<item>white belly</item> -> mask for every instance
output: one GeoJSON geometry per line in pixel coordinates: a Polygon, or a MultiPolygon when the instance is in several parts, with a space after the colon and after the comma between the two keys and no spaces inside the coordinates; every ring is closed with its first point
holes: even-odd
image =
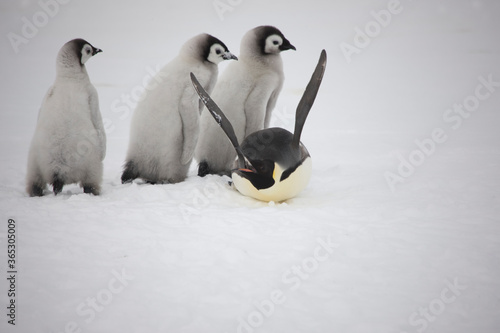
{"type": "Polygon", "coordinates": [[[246,196],[252,197],[259,200],[268,202],[271,201],[280,202],[294,197],[300,193],[308,184],[312,171],[312,162],[309,156],[288,178],[281,182],[277,181],[272,187],[261,190],[256,189],[251,182],[235,173],[232,174],[232,178],[234,185],[239,192],[246,196]]]}

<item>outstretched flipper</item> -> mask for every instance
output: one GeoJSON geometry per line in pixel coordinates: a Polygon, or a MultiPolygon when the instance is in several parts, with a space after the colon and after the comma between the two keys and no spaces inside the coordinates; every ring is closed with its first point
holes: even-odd
{"type": "Polygon", "coordinates": [[[245,159],[234,131],[233,127],[225,115],[218,106],[211,98],[201,85],[194,74],[190,73],[191,78],[193,85],[199,96],[201,100],[205,105],[217,123],[223,130],[233,145],[237,153],[239,166],[241,168],[245,168],[245,159]]]}
{"type": "Polygon", "coordinates": [[[326,68],[327,58],[326,51],[322,50],[318,63],[314,72],[297,107],[294,134],[292,141],[292,146],[298,148],[300,142],[300,138],[303,127],[309,112],[313,104],[322,81],[323,76],[326,68]]]}

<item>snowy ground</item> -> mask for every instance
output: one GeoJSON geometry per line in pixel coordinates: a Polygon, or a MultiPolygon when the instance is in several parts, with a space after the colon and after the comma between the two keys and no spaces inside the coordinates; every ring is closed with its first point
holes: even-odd
{"type": "Polygon", "coordinates": [[[0,4],[1,60],[0,105],[0,206],[1,332],[385,332],[498,332],[500,328],[500,109],[500,44],[498,40],[500,4],[495,0],[346,1],[221,1],[227,11],[218,13],[212,0],[184,2],[138,1],[73,1],[55,6],[56,1],[5,1],[0,4]],[[283,53],[286,81],[274,115],[274,125],[293,129],[293,112],[323,47],[330,55],[325,78],[301,138],[313,156],[313,176],[307,189],[297,197],[284,203],[268,204],[246,198],[227,186],[227,179],[216,177],[197,178],[193,167],[187,182],[174,185],[120,184],[119,177],[126,150],[133,102],[151,73],[176,55],[181,44],[196,33],[207,32],[220,38],[238,55],[240,37],[248,30],[264,23],[278,26],[298,50],[283,53]],[[99,93],[101,110],[107,125],[108,144],[102,196],[87,196],[76,186],[66,186],[61,195],[30,199],[25,192],[26,159],[40,104],[55,75],[55,55],[64,42],[80,36],[105,51],[86,63],[89,74],[99,93]],[[9,297],[7,242],[9,218],[15,221],[16,249],[15,297],[9,297]],[[8,33],[24,36],[26,42],[12,47],[8,33]],[[8,324],[11,299],[16,304],[15,325],[8,324]],[[393,13],[376,21],[374,14],[389,8],[393,13]],[[370,40],[357,36],[357,30],[369,29],[370,40]],[[347,58],[342,49],[355,47],[359,48],[347,58]],[[37,30],[22,27],[37,21],[37,30]]]}

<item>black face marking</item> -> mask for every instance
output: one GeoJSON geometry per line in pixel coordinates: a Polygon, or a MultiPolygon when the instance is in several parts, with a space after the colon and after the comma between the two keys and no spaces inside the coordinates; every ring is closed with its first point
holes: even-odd
{"type": "Polygon", "coordinates": [[[256,189],[261,190],[266,189],[272,187],[275,183],[274,179],[273,178],[250,171],[247,171],[239,169],[234,171],[235,172],[242,177],[249,180],[256,189]]]}
{"type": "Polygon", "coordinates": [[[275,163],[286,169],[281,176],[280,181],[287,179],[303,162],[310,155],[303,145],[296,148],[291,145],[293,134],[286,130],[281,128],[268,128],[251,134],[242,142],[241,148],[249,163],[245,163],[245,169],[238,169],[232,171],[247,179],[258,189],[263,189],[272,186],[275,182],[273,175],[275,163]]]}
{"type": "MultiPolygon", "coordinates": [[[[222,41],[215,37],[211,35],[207,35],[207,37],[204,45],[202,45],[202,54],[203,60],[208,60],[208,58],[210,54],[210,50],[211,46],[217,43],[221,45],[224,49],[225,53],[229,51],[227,47],[222,41]]],[[[223,53],[222,52],[222,51],[217,50],[217,54],[223,53]]]]}
{"type": "Polygon", "coordinates": [[[85,44],[87,44],[92,45],[83,39],[74,39],[72,42],[73,48],[72,48],[74,53],[79,60],[80,61],[80,65],[84,65],[81,62],[82,53],[81,55],[81,53],[83,48],[85,44]]]}
{"type": "Polygon", "coordinates": [[[284,171],[282,175],[281,174],[280,182],[285,180],[286,179],[297,169],[299,165],[295,165],[297,166],[288,169],[284,171]]]}
{"type": "MultiPolygon", "coordinates": [[[[306,148],[301,143],[298,148],[299,151],[300,161],[294,165],[293,165],[284,171],[283,172],[280,178],[280,182],[288,178],[297,168],[301,166],[304,162],[310,155],[306,148]]],[[[293,145],[291,149],[291,151],[296,151],[297,147],[296,149],[293,145]]]]}
{"type": "Polygon", "coordinates": [[[269,159],[264,159],[266,160],[258,160],[250,161],[251,164],[258,174],[269,176],[272,178],[272,176],[274,169],[274,163],[273,161],[269,159]]]}
{"type": "Polygon", "coordinates": [[[80,65],[83,66],[81,62],[83,47],[87,44],[91,46],[91,51],[89,48],[85,51],[88,55],[92,53],[93,56],[97,53],[101,52],[103,51],[94,47],[84,39],[79,38],[73,40],[67,43],[71,43],[72,49],[72,51],[79,60],[80,61],[80,65]]]}
{"type": "MultiPolygon", "coordinates": [[[[303,157],[301,161],[295,165],[285,170],[282,174],[280,178],[280,182],[283,181],[288,178],[291,174],[297,170],[297,168],[301,166],[307,157],[309,157],[309,153],[306,151],[302,153],[302,155],[303,157]]],[[[305,150],[305,148],[302,149],[305,150]]]]}
{"type": "MultiPolygon", "coordinates": [[[[273,35],[277,35],[281,37],[284,43],[280,46],[280,50],[295,49],[285,37],[281,31],[275,27],[271,26],[262,26],[257,28],[256,29],[256,35],[258,44],[262,54],[266,54],[265,50],[266,44],[266,40],[269,36],[273,35]]],[[[280,43],[277,41],[273,41],[274,46],[280,43]]]]}
{"type": "Polygon", "coordinates": [[[283,38],[283,44],[278,48],[282,51],[288,50],[293,49],[291,50],[296,50],[295,46],[294,46],[285,38],[284,40],[283,38]]]}

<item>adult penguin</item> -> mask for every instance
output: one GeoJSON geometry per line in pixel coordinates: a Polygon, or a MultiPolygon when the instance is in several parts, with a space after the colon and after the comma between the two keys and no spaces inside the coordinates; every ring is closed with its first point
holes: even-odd
{"type": "Polygon", "coordinates": [[[227,117],[204,90],[192,73],[191,76],[193,85],[218,125],[222,128],[235,150],[238,157],[236,166],[231,173],[234,185],[238,191],[245,195],[264,201],[282,201],[294,197],[303,190],[309,181],[312,169],[311,157],[304,145],[299,141],[305,121],[315,99],[325,71],[327,58],[325,49],[323,50],[311,79],[297,107],[294,134],[282,128],[270,128],[254,132],[245,138],[240,146],[233,128],[227,117]]]}

